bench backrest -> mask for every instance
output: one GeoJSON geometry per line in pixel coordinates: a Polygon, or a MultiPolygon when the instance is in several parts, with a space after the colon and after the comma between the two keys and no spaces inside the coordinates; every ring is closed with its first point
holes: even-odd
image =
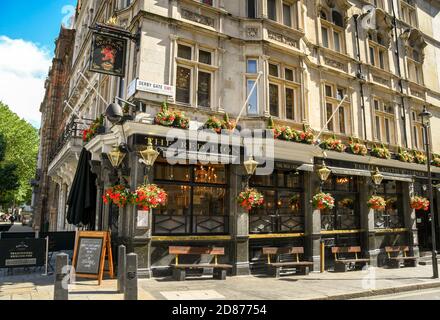
{"type": "Polygon", "coordinates": [[[186,247],[180,246],[178,247],[176,246],[172,247],[169,247],[169,254],[174,255],[225,255],[225,250],[224,248],[216,247],[212,248],[206,247],[194,247],[184,246],[186,247]]]}
{"type": "Polygon", "coordinates": [[[336,260],[340,259],[339,258],[339,254],[355,254],[355,259],[359,259],[358,254],[362,252],[362,251],[360,246],[353,246],[351,247],[332,247],[332,252],[334,255],[336,260]]]}
{"type": "Polygon", "coordinates": [[[263,248],[263,255],[267,255],[269,265],[270,263],[271,265],[271,256],[285,255],[286,254],[291,255],[295,255],[296,261],[300,263],[300,255],[305,253],[304,252],[304,248],[302,247],[284,247],[280,248],[274,247],[267,247],[263,248]]]}
{"type": "Polygon", "coordinates": [[[391,247],[393,246],[388,246],[384,248],[389,258],[391,258],[391,254],[393,253],[397,255],[398,256],[402,251],[403,256],[407,258],[407,254],[410,250],[409,246],[399,246],[391,247]]]}

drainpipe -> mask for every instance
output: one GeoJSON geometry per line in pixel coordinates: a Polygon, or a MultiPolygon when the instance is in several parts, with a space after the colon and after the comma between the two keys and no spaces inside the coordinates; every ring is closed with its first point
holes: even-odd
{"type": "Polygon", "coordinates": [[[397,25],[397,19],[396,17],[394,1],[391,1],[393,16],[393,22],[394,39],[396,47],[395,54],[397,61],[397,68],[399,79],[399,87],[401,95],[401,106],[402,104],[401,110],[402,114],[401,119],[403,120],[404,132],[404,139],[405,147],[408,148],[407,126],[406,121],[405,103],[404,96],[402,76],[400,64],[400,54],[398,38],[397,25]]]}
{"type": "Polygon", "coordinates": [[[360,43],[358,25],[358,20],[359,16],[360,15],[357,14],[353,15],[355,23],[355,31],[357,50],[357,58],[359,62],[358,65],[357,77],[359,80],[360,87],[361,101],[361,106],[363,118],[364,139],[367,140],[367,130],[366,121],[365,100],[363,86],[365,80],[364,80],[362,72],[362,64],[360,52],[360,43]]]}

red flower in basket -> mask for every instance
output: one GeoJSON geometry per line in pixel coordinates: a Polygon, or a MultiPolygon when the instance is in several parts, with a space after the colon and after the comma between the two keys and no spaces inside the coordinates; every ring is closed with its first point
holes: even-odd
{"type": "Polygon", "coordinates": [[[249,211],[255,208],[261,207],[264,203],[264,198],[263,194],[262,194],[255,189],[246,189],[245,191],[241,192],[237,199],[238,204],[243,208],[249,211]]]}
{"type": "Polygon", "coordinates": [[[137,189],[133,195],[133,203],[141,209],[147,211],[151,209],[155,209],[165,205],[167,201],[168,197],[167,193],[156,185],[152,184],[147,185],[143,185],[137,188],[137,189]]]}
{"type": "Polygon", "coordinates": [[[107,189],[105,192],[103,196],[103,200],[105,204],[107,204],[111,203],[121,208],[126,206],[126,204],[130,202],[131,198],[131,194],[129,189],[126,186],[122,185],[116,185],[107,189]]]}
{"type": "Polygon", "coordinates": [[[429,211],[430,202],[429,200],[423,197],[418,196],[414,196],[416,197],[411,198],[411,208],[417,210],[429,211]]]}
{"type": "Polygon", "coordinates": [[[332,196],[332,195],[325,193],[319,193],[314,196],[312,202],[314,208],[320,210],[333,209],[335,205],[335,200],[332,196]]]}
{"type": "Polygon", "coordinates": [[[379,196],[372,196],[368,201],[367,203],[368,207],[374,210],[380,211],[384,211],[386,208],[386,202],[384,198],[379,196]]]}

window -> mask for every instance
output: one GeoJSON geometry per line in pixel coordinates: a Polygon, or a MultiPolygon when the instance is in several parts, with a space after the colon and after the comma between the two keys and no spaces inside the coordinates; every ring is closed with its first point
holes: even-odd
{"type": "Polygon", "coordinates": [[[300,94],[299,96],[300,85],[297,81],[297,69],[280,64],[269,62],[269,82],[270,114],[281,119],[292,120],[297,122],[301,122],[301,116],[302,114],[300,104],[300,94]]]}
{"type": "Polygon", "coordinates": [[[332,16],[333,22],[334,24],[340,27],[344,27],[343,16],[338,12],[334,10],[332,12],[332,16]]]}
{"type": "Polygon", "coordinates": [[[165,190],[169,195],[167,206],[154,210],[153,219],[153,234],[158,235],[211,234],[225,234],[229,233],[228,212],[227,207],[228,207],[226,167],[222,165],[211,165],[207,166],[197,165],[178,165],[172,166],[168,165],[164,159],[159,159],[154,168],[155,183],[165,190]]]}
{"type": "MultiPolygon", "coordinates": [[[[257,80],[258,66],[258,60],[254,59],[247,59],[246,71],[247,75],[246,84],[246,91],[247,93],[246,97],[248,97],[257,80]]],[[[249,98],[248,107],[247,111],[249,115],[259,115],[258,90],[258,84],[249,98]]]]}
{"type": "Polygon", "coordinates": [[[385,211],[375,211],[375,229],[389,229],[400,228],[404,226],[403,213],[403,201],[402,197],[403,191],[402,182],[385,180],[378,188],[378,194],[384,198],[386,202],[386,207],[385,211]]]}
{"type": "Polygon", "coordinates": [[[208,108],[212,107],[211,106],[210,98],[211,96],[211,73],[207,73],[205,72],[199,71],[198,80],[198,106],[208,108]]]}
{"type": "Polygon", "coordinates": [[[360,228],[358,181],[357,177],[337,175],[332,175],[324,184],[323,188],[325,192],[329,192],[335,197],[335,207],[331,210],[323,210],[321,213],[321,228],[326,231],[337,230],[351,230],[360,228]]]}
{"type": "Polygon", "coordinates": [[[274,21],[277,21],[277,13],[276,0],[267,0],[268,18],[274,21]]]}
{"type": "Polygon", "coordinates": [[[176,101],[187,104],[190,104],[191,98],[191,69],[179,66],[177,67],[176,94],[176,101]]]}
{"type": "Polygon", "coordinates": [[[199,0],[199,2],[200,2],[207,5],[212,6],[213,6],[213,0],[199,0]]]}
{"type": "Polygon", "coordinates": [[[284,3],[283,4],[283,24],[287,26],[292,27],[292,8],[290,4],[284,3]]]}
{"type": "Polygon", "coordinates": [[[327,126],[327,130],[333,132],[344,134],[348,134],[351,132],[350,127],[350,102],[347,97],[342,104],[338,110],[336,110],[339,105],[346,95],[346,89],[332,84],[324,84],[325,98],[325,116],[326,122],[330,120],[327,126]]]}
{"type": "Polygon", "coordinates": [[[250,230],[250,234],[265,233],[283,233],[304,232],[304,215],[303,202],[304,196],[302,180],[303,182],[303,174],[292,169],[293,171],[277,169],[282,164],[275,163],[276,168],[272,175],[264,176],[253,176],[250,182],[251,186],[258,189],[265,197],[265,203],[263,208],[254,209],[249,216],[250,230]]]}
{"type": "Polygon", "coordinates": [[[176,82],[176,102],[190,105],[195,107],[212,108],[212,103],[213,73],[217,69],[213,65],[213,52],[199,47],[198,45],[178,44],[177,57],[176,82]]]}
{"type": "Polygon", "coordinates": [[[334,31],[333,35],[334,43],[334,50],[340,52],[341,52],[341,49],[340,36],[339,32],[335,31],[334,31]]]}
{"type": "Polygon", "coordinates": [[[327,48],[329,48],[329,44],[328,29],[324,27],[321,28],[322,36],[322,45],[327,48]]]}
{"type": "Polygon", "coordinates": [[[373,39],[380,39],[378,38],[380,37],[376,36],[368,40],[369,44],[369,46],[370,64],[374,66],[384,70],[388,70],[388,48],[373,39]]]}
{"type": "Polygon", "coordinates": [[[321,45],[332,50],[343,53],[345,52],[345,31],[344,20],[343,15],[333,9],[331,12],[332,22],[327,19],[328,15],[323,11],[321,11],[320,19],[321,23],[321,33],[322,41],[321,45]]]}
{"type": "Polygon", "coordinates": [[[412,111],[412,118],[411,116],[413,131],[413,146],[415,149],[424,150],[424,129],[420,116],[417,115],[421,112],[417,111],[412,111]]]}
{"type": "Polygon", "coordinates": [[[253,19],[257,18],[257,7],[256,0],[247,0],[247,17],[253,19]]]}
{"type": "Polygon", "coordinates": [[[407,48],[408,54],[407,59],[408,71],[409,75],[408,76],[410,80],[419,84],[423,84],[424,83],[423,78],[423,63],[420,51],[416,48],[409,47],[407,48]]]}
{"type": "Polygon", "coordinates": [[[380,142],[385,142],[391,144],[396,144],[395,129],[395,120],[394,107],[386,104],[380,99],[373,99],[374,108],[375,134],[375,139],[380,142]]]}
{"type": "Polygon", "coordinates": [[[269,100],[270,109],[270,113],[272,116],[279,117],[279,89],[278,85],[274,84],[270,84],[269,87],[269,96],[270,102],[269,100]]]}
{"type": "Polygon", "coordinates": [[[383,0],[373,0],[372,2],[376,7],[384,10],[385,8],[384,9],[384,4],[383,0]]]}
{"type": "Polygon", "coordinates": [[[412,1],[406,1],[400,0],[401,18],[403,21],[410,25],[414,27],[417,27],[416,13],[416,10],[412,1]]]}

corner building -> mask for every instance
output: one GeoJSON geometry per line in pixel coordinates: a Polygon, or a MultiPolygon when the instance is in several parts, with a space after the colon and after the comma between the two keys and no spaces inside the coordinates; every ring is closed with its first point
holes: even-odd
{"type": "MultiPolygon", "coordinates": [[[[319,270],[320,242],[325,239],[327,268],[332,266],[331,246],[359,245],[373,265],[382,265],[385,257],[384,247],[388,245],[410,245],[415,254],[429,250],[431,244],[429,219],[426,215],[410,208],[410,199],[414,194],[426,196],[427,165],[401,162],[395,157],[400,148],[424,152],[423,126],[419,114],[425,105],[433,115],[430,132],[432,152],[440,152],[440,140],[435,137],[440,131],[440,60],[440,6],[434,1],[408,0],[283,0],[188,0],[82,1],[78,3],[75,24],[75,45],[67,101],[84,118],[93,120],[99,117],[116,95],[127,99],[137,106],[123,127],[105,123],[105,131],[86,143],[84,147],[92,153],[92,168],[97,177],[98,194],[95,229],[111,230],[115,247],[124,242],[130,251],[139,253],[139,272],[144,277],[167,273],[174,257],[167,255],[170,245],[225,246],[227,254],[221,259],[234,265],[234,274],[242,275],[261,272],[265,260],[261,247],[292,245],[305,247],[307,257],[315,262],[315,270],[319,270]],[[124,133],[131,148],[138,151],[146,147],[146,138],[152,138],[156,148],[167,148],[167,128],[152,123],[165,100],[171,109],[184,112],[191,120],[190,131],[202,126],[211,115],[222,117],[227,112],[233,120],[237,117],[260,73],[261,77],[239,124],[244,129],[265,129],[270,116],[278,126],[289,126],[297,131],[309,126],[322,141],[333,136],[348,144],[350,137],[357,138],[371,148],[382,143],[392,152],[393,158],[388,160],[326,150],[326,164],[333,172],[322,188],[336,198],[336,209],[322,212],[311,207],[311,198],[319,191],[320,182],[316,172],[324,157],[323,150],[313,145],[275,140],[275,171],[270,175],[252,177],[250,184],[265,194],[266,206],[248,214],[237,205],[235,199],[242,189],[243,178],[246,174],[242,165],[213,163],[209,165],[193,164],[169,165],[162,153],[148,179],[164,188],[169,194],[169,205],[152,213],[152,228],[137,227],[138,209],[132,206],[121,209],[104,205],[101,199],[104,190],[116,182],[119,176],[106,156],[114,144],[124,142],[124,133]],[[125,79],[88,72],[91,32],[88,28],[96,22],[104,23],[114,16],[118,26],[140,36],[140,42],[129,41],[125,79]],[[389,202],[386,212],[376,212],[367,207],[367,201],[374,192],[371,173],[377,166],[385,178],[376,191],[389,202]],[[133,86],[137,78],[141,82],[173,86],[173,93],[158,93],[141,86],[133,86]],[[365,15],[375,22],[365,27],[365,15]]],[[[71,147],[61,149],[49,167],[49,177],[70,187],[65,172],[75,172],[76,166],[71,147]]],[[[131,152],[124,160],[122,172],[134,190],[144,180],[144,166],[139,163],[139,153],[131,152]]],[[[439,222],[439,191],[435,189],[435,215],[439,222]]],[[[433,167],[433,174],[436,184],[440,178],[440,168],[433,167]]]]}

